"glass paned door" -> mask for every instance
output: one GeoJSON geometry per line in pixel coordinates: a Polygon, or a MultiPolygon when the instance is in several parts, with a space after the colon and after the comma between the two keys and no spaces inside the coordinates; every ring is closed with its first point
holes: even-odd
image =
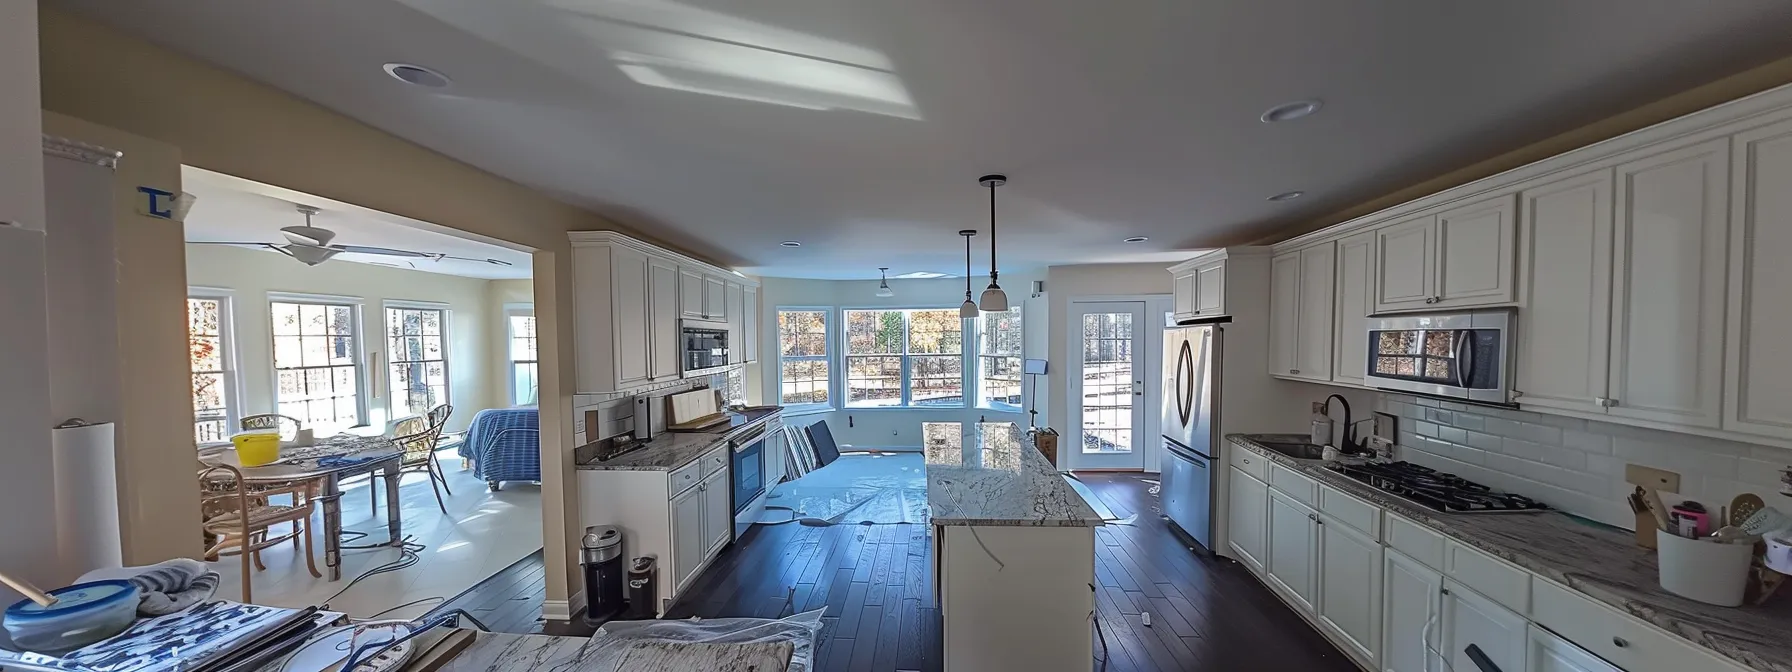
{"type": "Polygon", "coordinates": [[[1147,327],[1144,302],[1075,302],[1072,309],[1071,327],[1075,332],[1069,383],[1074,421],[1077,425],[1078,448],[1072,467],[1086,469],[1143,469],[1143,456],[1140,441],[1145,431],[1145,339],[1147,327]]]}

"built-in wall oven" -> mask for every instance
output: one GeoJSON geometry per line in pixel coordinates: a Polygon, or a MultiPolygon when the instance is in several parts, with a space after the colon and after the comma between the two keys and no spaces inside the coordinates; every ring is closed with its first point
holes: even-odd
{"type": "Polygon", "coordinates": [[[1459,313],[1380,316],[1367,319],[1366,375],[1369,386],[1483,404],[1511,406],[1512,356],[1516,334],[1516,314],[1511,309],[1459,313]]]}
{"type": "Polygon", "coordinates": [[[723,370],[731,364],[729,329],[726,323],[685,320],[681,329],[681,371],[684,378],[710,375],[723,370]]]}

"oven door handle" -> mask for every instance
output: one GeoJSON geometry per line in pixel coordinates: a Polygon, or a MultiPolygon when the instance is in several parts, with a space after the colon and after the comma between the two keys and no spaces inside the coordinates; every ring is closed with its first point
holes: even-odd
{"type": "Polygon", "coordinates": [[[1454,371],[1457,387],[1467,389],[1469,384],[1470,370],[1473,364],[1473,349],[1470,341],[1472,330],[1465,329],[1457,331],[1457,340],[1453,354],[1455,358],[1454,371]]]}

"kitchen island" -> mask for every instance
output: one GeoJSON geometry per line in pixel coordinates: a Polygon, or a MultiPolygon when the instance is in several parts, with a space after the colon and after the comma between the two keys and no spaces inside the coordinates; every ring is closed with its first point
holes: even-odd
{"type": "Polygon", "coordinates": [[[975,423],[961,436],[930,436],[925,447],[928,500],[935,529],[936,581],[943,621],[945,670],[1088,670],[1091,664],[1095,527],[1104,520],[1036,448],[1028,436],[1013,423],[975,423]]]}

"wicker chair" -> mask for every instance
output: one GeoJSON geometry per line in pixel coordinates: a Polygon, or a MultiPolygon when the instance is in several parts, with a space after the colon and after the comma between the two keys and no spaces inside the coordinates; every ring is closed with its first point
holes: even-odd
{"type": "Polygon", "coordinates": [[[197,476],[201,492],[202,530],[210,540],[203,556],[208,560],[215,560],[221,555],[237,554],[242,557],[242,602],[252,602],[250,565],[265,571],[260,556],[261,551],[279,544],[302,537],[307,568],[314,577],[322,578],[313,556],[310,517],[314,509],[313,497],[315,484],[311,482],[287,484],[278,488],[270,487],[244,486],[241,470],[229,465],[202,466],[197,476]],[[271,495],[292,495],[292,505],[276,505],[269,502],[271,495]],[[271,527],[291,522],[292,531],[276,536],[270,536],[271,527]]]}
{"type": "Polygon", "coordinates": [[[277,414],[259,414],[243,417],[240,421],[240,428],[245,431],[276,429],[282,441],[291,441],[296,439],[299,431],[302,427],[302,423],[293,417],[277,414]]]}
{"type": "Polygon", "coordinates": [[[404,455],[399,472],[420,471],[429,474],[439,507],[443,513],[447,513],[442,497],[444,491],[451,496],[445,476],[436,457],[437,445],[453,409],[451,405],[444,404],[431,409],[424,420],[427,424],[421,431],[413,432],[395,431],[396,437],[394,441],[404,449],[404,455]]]}

